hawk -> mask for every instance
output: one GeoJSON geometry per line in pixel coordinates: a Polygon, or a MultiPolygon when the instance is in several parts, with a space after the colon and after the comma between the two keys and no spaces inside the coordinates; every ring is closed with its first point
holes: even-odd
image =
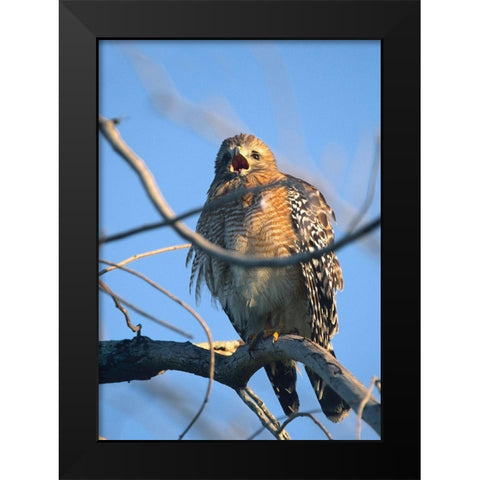
{"type": "MultiPolygon", "coordinates": [[[[267,257],[286,256],[296,253],[317,250],[330,244],[335,239],[330,218],[335,219],[334,213],[318,190],[307,182],[279,171],[273,154],[265,143],[253,135],[241,133],[223,141],[216,157],[214,178],[207,195],[207,200],[198,221],[197,232],[216,245],[242,254],[267,257]],[[249,187],[254,189],[237,195],[223,196],[249,187]],[[225,200],[210,209],[209,204],[224,196],[225,200]]],[[[204,251],[193,246],[187,255],[187,265],[193,256],[190,289],[196,283],[195,292],[198,301],[202,282],[206,283],[214,299],[218,300],[240,337],[248,343],[259,336],[274,333],[295,333],[310,339],[334,354],[331,339],[338,330],[337,310],[335,292],[344,288],[342,273],[337,257],[333,251],[305,262],[280,268],[262,267],[247,268],[230,264],[212,257],[204,251]]],[[[264,367],[285,414],[289,415],[299,410],[299,400],[296,391],[296,361],[276,361],[264,367]]],[[[341,397],[307,366],[307,374],[324,413],[331,421],[338,422],[346,416],[350,408],[341,397]]]]}

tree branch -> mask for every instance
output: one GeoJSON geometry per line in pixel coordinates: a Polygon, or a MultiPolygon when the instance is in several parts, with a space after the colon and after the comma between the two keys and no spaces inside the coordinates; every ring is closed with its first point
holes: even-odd
{"type": "MultiPolygon", "coordinates": [[[[218,145],[225,138],[246,130],[241,121],[229,110],[228,114],[218,115],[218,109],[213,110],[205,105],[189,101],[182,94],[173,80],[163,66],[132,48],[124,48],[124,52],[131,62],[148,95],[152,104],[157,111],[171,122],[193,131],[200,137],[205,138],[218,145]]],[[[359,217],[356,209],[344,198],[331,188],[325,178],[315,174],[315,182],[313,182],[312,171],[308,171],[307,181],[314,184],[319,183],[322,191],[335,207],[337,218],[343,218],[343,224],[349,223],[349,219],[359,217]]],[[[294,150],[298,154],[298,148],[302,151],[301,156],[312,165],[312,160],[306,146],[304,135],[295,135],[294,150]]],[[[277,68],[282,68],[279,63],[271,63],[274,55],[268,55],[268,66],[264,65],[264,73],[269,79],[272,74],[278,85],[279,75],[272,72],[277,68]]],[[[279,105],[285,106],[285,97],[291,90],[291,86],[285,84],[286,88],[282,88],[281,101],[277,97],[272,106],[282,112],[279,116],[285,120],[284,111],[279,105]]],[[[377,253],[379,245],[374,236],[364,240],[370,251],[377,253]]],[[[292,131],[300,132],[301,128],[291,128],[297,121],[284,123],[283,128],[292,131]]],[[[287,168],[288,172],[297,176],[298,165],[289,164],[287,168]]],[[[257,56],[261,66],[263,61],[261,56],[257,56]]],[[[292,141],[292,137],[288,136],[287,143],[292,141]]],[[[282,76],[284,71],[277,70],[282,76]]],[[[291,114],[287,119],[292,120],[291,114]]],[[[293,143],[288,145],[293,148],[293,143]]]]}
{"type": "Polygon", "coordinates": [[[312,413],[306,412],[301,412],[299,411],[289,416],[286,421],[282,424],[280,429],[280,433],[284,430],[287,425],[294,420],[299,417],[307,417],[311,419],[326,435],[329,440],[333,440],[333,437],[331,435],[322,423],[318,421],[312,413]]]}
{"type": "Polygon", "coordinates": [[[186,224],[177,220],[177,216],[166,201],[158,187],[153,176],[142,159],[134,153],[132,149],[124,142],[115,126],[115,121],[106,119],[100,115],[99,120],[99,129],[117,153],[128,162],[140,178],[146,192],[154,206],[166,221],[172,222],[172,227],[180,236],[217,259],[225,261],[231,264],[247,267],[282,267],[307,261],[313,258],[320,258],[325,254],[333,250],[337,250],[372,231],[380,226],[380,216],[365,226],[322,249],[280,257],[267,258],[258,256],[249,256],[219,247],[189,228],[186,224]]]}
{"type": "Polygon", "coordinates": [[[140,259],[158,254],[191,247],[191,244],[184,244],[180,245],[175,245],[154,250],[140,253],[123,260],[100,271],[98,275],[101,276],[105,274],[118,268],[117,266],[123,266],[140,259]]]}
{"type": "Polygon", "coordinates": [[[257,416],[260,420],[263,426],[279,440],[291,440],[289,435],[279,422],[267,408],[263,401],[248,387],[243,388],[235,390],[239,396],[244,402],[257,416]]]}
{"type": "Polygon", "coordinates": [[[109,292],[105,291],[99,279],[99,287],[100,291],[107,294],[107,293],[123,305],[128,307],[136,312],[143,317],[147,318],[155,323],[171,330],[187,338],[192,339],[194,338],[192,334],[181,329],[176,326],[158,318],[139,308],[116,293],[109,289],[109,292]]]}
{"type": "Polygon", "coordinates": [[[116,307],[122,312],[125,318],[128,327],[135,333],[139,333],[141,329],[141,324],[134,326],[131,321],[130,317],[127,310],[121,303],[118,297],[114,293],[103,281],[99,279],[98,282],[100,288],[104,291],[110,295],[114,302],[116,307]]]}
{"type": "MultiPolygon", "coordinates": [[[[215,366],[214,377],[216,381],[232,388],[236,391],[246,387],[251,376],[263,366],[273,361],[291,359],[298,361],[308,366],[319,375],[357,412],[362,408],[362,418],[381,436],[381,405],[371,397],[367,389],[327,351],[310,340],[294,335],[281,335],[275,343],[270,339],[260,340],[253,350],[247,345],[240,345],[232,355],[215,354],[215,366]]],[[[178,370],[209,378],[210,352],[189,342],[154,341],[146,337],[137,337],[131,340],[100,342],[99,365],[99,380],[101,384],[137,380],[147,380],[166,370],[178,370]]]]}

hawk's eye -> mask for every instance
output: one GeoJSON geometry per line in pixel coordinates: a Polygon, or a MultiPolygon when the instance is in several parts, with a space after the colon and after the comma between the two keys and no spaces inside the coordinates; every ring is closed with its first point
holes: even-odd
{"type": "Polygon", "coordinates": [[[251,155],[255,160],[259,160],[260,158],[260,156],[258,152],[254,151],[253,150],[251,155]]]}

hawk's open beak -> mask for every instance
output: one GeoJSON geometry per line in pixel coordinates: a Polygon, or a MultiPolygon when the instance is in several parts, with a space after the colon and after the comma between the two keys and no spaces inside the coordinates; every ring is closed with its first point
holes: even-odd
{"type": "Polygon", "coordinates": [[[241,152],[241,148],[237,146],[233,151],[233,153],[231,165],[231,170],[234,171],[241,173],[242,170],[248,170],[249,168],[249,164],[247,160],[240,152],[241,152]]]}

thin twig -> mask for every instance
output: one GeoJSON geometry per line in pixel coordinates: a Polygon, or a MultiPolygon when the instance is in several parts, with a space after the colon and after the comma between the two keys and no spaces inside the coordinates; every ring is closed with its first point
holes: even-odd
{"type": "MultiPolygon", "coordinates": [[[[256,438],[265,428],[263,425],[262,426],[248,437],[247,440],[252,440],[256,438]]],[[[311,414],[320,413],[321,411],[321,409],[316,409],[306,412],[311,414]]],[[[279,417],[278,420],[283,420],[288,418],[288,416],[287,415],[283,415],[279,417]]]]}
{"type": "Polygon", "coordinates": [[[254,392],[250,387],[246,386],[245,389],[246,392],[265,413],[272,422],[279,426],[280,426],[280,423],[276,418],[267,408],[265,404],[261,398],[257,395],[254,392]]]}
{"type": "Polygon", "coordinates": [[[208,401],[213,383],[215,358],[215,355],[213,347],[213,340],[208,326],[198,313],[188,305],[177,297],[156,283],[146,276],[137,271],[106,260],[99,259],[99,263],[104,263],[108,265],[112,265],[120,269],[136,276],[140,278],[164,294],[184,308],[201,324],[207,336],[210,347],[210,355],[209,378],[206,395],[205,395],[204,400],[199,410],[188,426],[186,428],[179,437],[179,441],[183,438],[193,425],[203,411],[208,401]]]}
{"type": "Polygon", "coordinates": [[[237,393],[244,402],[258,417],[266,429],[279,440],[291,440],[289,434],[284,430],[279,432],[280,424],[276,418],[268,410],[263,402],[258,403],[258,398],[249,387],[245,387],[236,390],[237,393]]]}
{"type": "Polygon", "coordinates": [[[136,333],[140,332],[141,328],[141,324],[134,326],[131,321],[129,315],[127,311],[121,304],[118,298],[114,293],[103,281],[99,279],[98,281],[100,286],[104,291],[110,295],[114,302],[116,307],[124,314],[127,325],[132,331],[136,333]]]}
{"type": "Polygon", "coordinates": [[[370,397],[373,390],[373,388],[379,380],[378,377],[374,376],[371,381],[370,384],[368,391],[358,408],[357,415],[357,420],[356,439],[360,441],[362,418],[363,411],[370,397]]]}
{"type": "Polygon", "coordinates": [[[274,267],[282,267],[307,261],[313,258],[320,258],[325,254],[333,250],[337,250],[365,235],[380,226],[380,217],[371,222],[355,232],[345,236],[340,240],[331,244],[325,248],[287,256],[268,258],[256,256],[248,256],[217,246],[189,228],[182,222],[176,220],[176,215],[166,201],[159,189],[152,174],[147,167],[144,161],[134,153],[121,137],[113,122],[99,116],[99,128],[114,150],[125,159],[138,175],[153,205],[165,220],[172,221],[172,227],[179,235],[192,243],[197,248],[204,250],[213,257],[229,263],[246,267],[259,267],[263,266],[274,267]]]}
{"type": "Polygon", "coordinates": [[[181,245],[176,245],[150,251],[134,255],[120,262],[117,262],[115,266],[111,266],[107,268],[100,271],[99,276],[104,274],[117,268],[117,265],[122,266],[142,258],[180,249],[189,248],[192,244],[183,244],[181,245]]]}
{"type": "MultiPolygon", "coordinates": [[[[160,325],[164,327],[174,331],[186,337],[186,338],[193,339],[193,335],[163,320],[157,318],[147,312],[144,311],[128,301],[113,291],[107,292],[104,290],[102,284],[99,289],[105,293],[110,293],[110,295],[118,300],[122,304],[127,306],[139,314],[160,325]]],[[[208,349],[208,342],[207,347],[208,349]]]]}
{"type": "Polygon", "coordinates": [[[114,234],[108,235],[101,235],[99,239],[99,244],[103,244],[111,242],[129,237],[137,234],[146,232],[166,225],[166,222],[155,222],[146,224],[114,234]]]}
{"type": "Polygon", "coordinates": [[[295,419],[299,417],[307,417],[314,421],[314,422],[326,435],[329,440],[333,440],[333,438],[329,432],[323,424],[312,414],[308,412],[296,412],[289,416],[287,420],[281,425],[280,432],[291,422],[295,419]]]}

